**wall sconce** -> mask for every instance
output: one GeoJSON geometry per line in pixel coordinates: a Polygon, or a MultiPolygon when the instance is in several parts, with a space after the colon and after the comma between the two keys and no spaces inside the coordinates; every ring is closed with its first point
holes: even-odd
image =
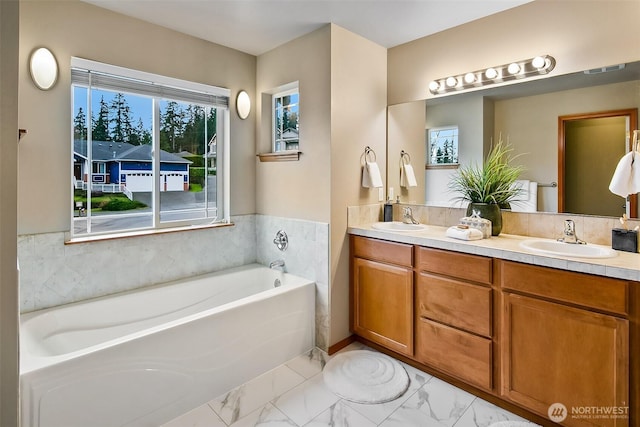
{"type": "Polygon", "coordinates": [[[251,108],[251,103],[250,98],[247,92],[242,89],[238,94],[236,100],[236,108],[238,116],[243,120],[249,116],[251,108]]]}
{"type": "Polygon", "coordinates": [[[49,49],[42,47],[33,51],[30,57],[29,64],[29,68],[32,80],[37,87],[42,90],[49,90],[55,85],[58,75],[58,66],[55,57],[49,49]]]}
{"type": "Polygon", "coordinates": [[[546,55],[542,55],[534,58],[518,61],[503,65],[491,67],[485,69],[454,76],[450,76],[435,80],[429,83],[429,89],[431,93],[435,95],[491,85],[517,79],[521,79],[549,73],[555,66],[556,61],[552,56],[546,55]]]}

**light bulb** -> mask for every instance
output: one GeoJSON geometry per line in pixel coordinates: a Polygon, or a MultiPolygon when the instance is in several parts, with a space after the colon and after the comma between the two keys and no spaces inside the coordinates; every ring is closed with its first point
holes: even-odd
{"type": "Polygon", "coordinates": [[[457,85],[458,81],[455,77],[448,77],[446,80],[446,85],[449,87],[454,87],[457,85]]]}
{"type": "Polygon", "coordinates": [[[520,66],[516,63],[510,63],[507,69],[510,74],[513,75],[517,74],[520,70],[520,66]]]}
{"type": "Polygon", "coordinates": [[[495,68],[488,68],[485,72],[486,77],[490,79],[495,79],[498,75],[498,73],[495,68]]]}
{"type": "Polygon", "coordinates": [[[470,73],[465,74],[464,79],[465,83],[470,84],[474,82],[475,80],[475,76],[473,73],[469,72],[470,73]]]}
{"type": "Polygon", "coordinates": [[[440,84],[436,81],[434,80],[429,83],[429,88],[431,92],[435,92],[439,90],[440,84]]]}
{"type": "Polygon", "coordinates": [[[545,67],[546,63],[546,59],[541,56],[536,56],[532,61],[532,66],[535,68],[539,69],[545,67]]]}

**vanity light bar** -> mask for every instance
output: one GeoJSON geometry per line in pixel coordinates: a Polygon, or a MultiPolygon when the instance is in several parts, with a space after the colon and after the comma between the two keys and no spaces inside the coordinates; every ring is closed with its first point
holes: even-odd
{"type": "Polygon", "coordinates": [[[435,95],[478,87],[482,87],[507,81],[526,78],[537,75],[543,75],[549,73],[555,66],[556,61],[551,55],[541,55],[536,57],[489,68],[453,76],[446,77],[432,81],[429,85],[430,92],[435,95]]]}

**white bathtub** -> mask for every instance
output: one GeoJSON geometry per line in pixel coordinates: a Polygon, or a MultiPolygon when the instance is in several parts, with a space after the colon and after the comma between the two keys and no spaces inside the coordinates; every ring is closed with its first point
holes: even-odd
{"type": "Polygon", "coordinates": [[[33,312],[21,316],[21,411],[23,427],[79,427],[158,426],[291,359],[314,347],[314,326],[315,286],[311,281],[255,264],[109,297],[33,312]],[[274,287],[277,278],[282,286],[274,287]]]}

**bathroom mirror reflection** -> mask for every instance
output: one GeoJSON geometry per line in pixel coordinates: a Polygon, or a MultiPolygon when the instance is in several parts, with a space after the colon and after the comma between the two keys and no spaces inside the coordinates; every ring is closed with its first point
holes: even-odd
{"type": "Polygon", "coordinates": [[[494,88],[390,106],[388,112],[389,123],[388,146],[388,190],[392,186],[403,202],[441,206],[451,206],[452,195],[446,186],[454,169],[423,169],[418,159],[426,164],[426,141],[428,129],[455,124],[459,129],[459,163],[481,162],[493,141],[501,135],[512,144],[515,154],[524,153],[519,159],[526,169],[521,180],[536,184],[529,197],[533,203],[526,210],[542,212],[561,212],[607,216],[619,216],[626,211],[631,216],[637,216],[637,206],[609,192],[608,186],[618,161],[623,153],[630,149],[629,129],[637,129],[637,111],[640,106],[640,61],[617,66],[601,68],[494,88]],[[564,158],[559,153],[559,117],[582,117],[586,121],[570,124],[578,129],[575,133],[597,134],[596,139],[588,143],[568,142],[564,158]],[[399,186],[399,164],[396,159],[402,149],[411,153],[419,184],[418,188],[405,189],[399,186]],[[604,112],[613,117],[607,122],[587,115],[604,112]],[[587,171],[582,177],[573,177],[574,163],[587,171]],[[596,203],[584,205],[572,200],[576,197],[585,196],[596,203]],[[603,152],[594,154],[596,148],[603,152]]]}

